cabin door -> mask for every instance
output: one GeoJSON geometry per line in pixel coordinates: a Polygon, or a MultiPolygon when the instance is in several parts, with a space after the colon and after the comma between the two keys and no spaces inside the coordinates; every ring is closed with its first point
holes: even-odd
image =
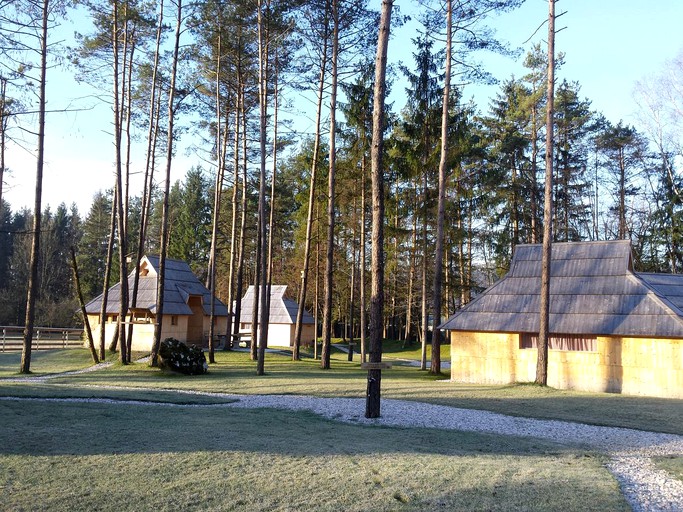
{"type": "Polygon", "coordinates": [[[192,311],[192,315],[188,318],[187,333],[187,339],[188,343],[202,346],[203,342],[203,335],[204,313],[202,305],[202,297],[198,295],[194,296],[190,296],[188,300],[188,305],[192,311]]]}

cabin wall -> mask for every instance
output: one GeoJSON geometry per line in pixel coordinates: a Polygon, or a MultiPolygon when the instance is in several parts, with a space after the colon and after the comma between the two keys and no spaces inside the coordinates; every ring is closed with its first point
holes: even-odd
{"type": "MultiPolygon", "coordinates": [[[[301,337],[300,341],[302,345],[312,345],[315,339],[315,329],[314,324],[303,324],[302,327],[301,337]]],[[[291,326],[291,344],[293,345],[295,337],[295,324],[291,326]]]]}
{"type": "MultiPolygon", "coordinates": [[[[214,336],[225,336],[227,332],[227,326],[228,316],[214,316],[214,336]]],[[[204,316],[203,325],[203,330],[204,334],[208,342],[208,335],[210,327],[210,316],[204,316]]]]}
{"type": "MultiPolygon", "coordinates": [[[[164,320],[162,324],[162,328],[161,339],[163,340],[169,337],[175,338],[181,341],[186,341],[189,317],[185,315],[181,315],[175,316],[175,326],[171,315],[164,315],[164,320]]],[[[138,324],[133,324],[133,334],[132,351],[150,352],[154,334],[154,326],[152,319],[150,323],[138,324]]],[[[100,342],[100,332],[99,315],[88,315],[95,346],[98,347],[100,342]]],[[[116,322],[111,320],[111,315],[109,315],[105,328],[105,345],[108,349],[116,329],[116,322]]]]}
{"type": "MultiPolygon", "coordinates": [[[[289,347],[293,346],[295,334],[295,324],[279,324],[269,323],[267,347],[289,347]]],[[[307,344],[312,343],[315,333],[313,324],[302,324],[301,344],[307,344]]],[[[251,332],[251,324],[242,322],[240,328],[240,332],[247,333],[251,332]]]]}
{"type": "MultiPolygon", "coordinates": [[[[594,392],[608,392],[674,398],[683,398],[683,340],[601,337],[597,337],[597,351],[592,352],[549,350],[548,365],[548,385],[560,389],[571,389],[594,392]]],[[[493,384],[504,384],[516,382],[530,382],[535,380],[537,349],[520,349],[519,334],[460,332],[451,332],[451,377],[456,382],[493,384]]]]}

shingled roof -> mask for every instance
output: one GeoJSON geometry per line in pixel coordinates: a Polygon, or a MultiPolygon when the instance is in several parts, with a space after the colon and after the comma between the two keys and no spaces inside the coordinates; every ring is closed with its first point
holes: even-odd
{"type": "MultiPolygon", "coordinates": [[[[683,276],[662,274],[638,274],[632,270],[631,247],[628,241],[574,242],[553,244],[550,287],[550,331],[556,334],[581,334],[673,338],[683,338],[683,276]]],[[[444,330],[481,332],[535,333],[539,331],[540,286],[542,247],[539,243],[516,246],[509,273],[441,325],[444,330]]]]}
{"type": "MultiPolygon", "coordinates": [[[[269,323],[274,324],[295,324],[298,308],[298,304],[294,301],[284,297],[287,287],[286,285],[271,285],[271,295],[269,323]]],[[[242,300],[241,307],[241,321],[252,318],[253,312],[255,286],[250,285],[242,300]]],[[[302,324],[314,324],[314,319],[311,314],[304,309],[302,324]]]]}
{"type": "MultiPolygon", "coordinates": [[[[210,315],[210,307],[211,293],[195,276],[186,262],[167,258],[165,268],[164,301],[164,315],[192,315],[192,311],[188,304],[189,296],[202,296],[202,303],[205,315],[210,315]]],[[[156,311],[157,285],[157,275],[159,264],[159,256],[144,256],[139,266],[140,276],[136,305],[136,309],[150,311],[153,315],[156,311]]],[[[109,288],[107,307],[107,313],[114,314],[119,312],[121,299],[120,282],[109,288]]],[[[100,312],[103,293],[86,304],[87,313],[95,314],[100,312]]],[[[214,310],[216,316],[228,316],[227,307],[216,297],[214,310]]],[[[128,277],[129,294],[132,293],[134,277],[137,270],[133,270],[128,277]]]]}

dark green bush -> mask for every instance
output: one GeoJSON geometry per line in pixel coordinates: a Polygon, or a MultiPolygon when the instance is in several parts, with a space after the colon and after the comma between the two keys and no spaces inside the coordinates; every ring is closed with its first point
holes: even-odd
{"type": "Polygon", "coordinates": [[[160,344],[159,355],[159,364],[162,369],[178,372],[187,375],[200,375],[208,372],[208,365],[202,349],[194,345],[190,346],[174,338],[167,338],[160,344]]]}

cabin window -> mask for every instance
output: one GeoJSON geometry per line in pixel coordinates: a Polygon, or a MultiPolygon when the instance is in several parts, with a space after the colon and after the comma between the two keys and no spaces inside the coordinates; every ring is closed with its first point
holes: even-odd
{"type": "MultiPolygon", "coordinates": [[[[548,341],[549,349],[553,350],[570,351],[597,352],[597,337],[588,335],[578,335],[558,334],[550,336],[548,341]]],[[[528,349],[537,348],[538,344],[538,334],[524,333],[520,335],[520,349],[528,349]]]]}
{"type": "Polygon", "coordinates": [[[171,318],[171,325],[173,326],[177,326],[178,324],[178,316],[176,315],[172,315],[171,318]]]}
{"type": "Polygon", "coordinates": [[[241,323],[241,329],[249,329],[251,326],[251,324],[247,323],[241,323]]]}
{"type": "Polygon", "coordinates": [[[116,315],[111,315],[110,319],[110,323],[117,323],[118,316],[116,315]]]}

